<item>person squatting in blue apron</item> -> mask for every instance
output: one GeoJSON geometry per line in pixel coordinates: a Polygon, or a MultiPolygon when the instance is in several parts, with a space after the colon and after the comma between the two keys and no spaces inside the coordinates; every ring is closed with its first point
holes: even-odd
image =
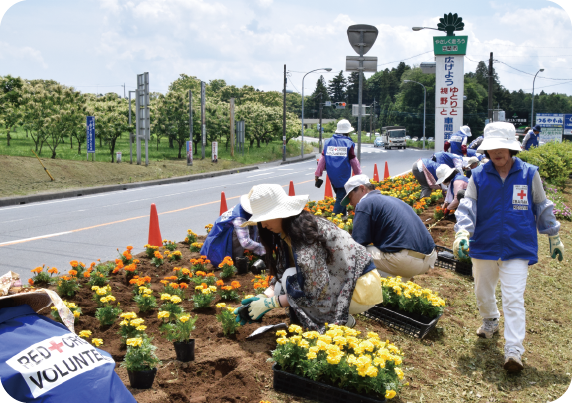
{"type": "Polygon", "coordinates": [[[258,240],[258,232],[256,227],[240,227],[253,215],[249,209],[249,204],[245,204],[244,201],[247,195],[241,196],[241,202],[221,215],[214,223],[200,251],[201,256],[205,254],[215,268],[223,261],[226,256],[230,256],[234,260],[238,257],[243,257],[244,250],[248,250],[257,255],[261,256],[265,254],[265,250],[262,244],[258,240]]]}
{"type": "Polygon", "coordinates": [[[529,266],[538,262],[537,233],[549,235],[550,255],[563,261],[564,247],[559,236],[560,223],[556,219],[553,212],[554,204],[546,196],[537,167],[523,161],[515,156],[521,150],[520,143],[515,138],[515,126],[506,122],[496,122],[486,125],[484,132],[484,139],[478,151],[485,153],[489,161],[473,170],[464,197],[460,202],[455,214],[457,221],[455,227],[456,235],[453,247],[454,255],[463,258],[468,253],[472,260],[477,306],[483,322],[477,331],[478,336],[491,339],[498,330],[500,314],[496,303],[495,290],[500,279],[504,318],[505,358],[504,369],[510,372],[520,372],[523,368],[521,357],[525,350],[523,343],[526,333],[524,295],[529,266]]]}
{"type": "Polygon", "coordinates": [[[320,158],[317,169],[315,172],[315,179],[318,180],[322,175],[325,168],[336,196],[333,213],[337,214],[341,213],[345,215],[347,212],[345,207],[341,205],[341,201],[346,195],[344,185],[351,176],[352,172],[357,175],[362,173],[360,164],[355,154],[355,143],[349,138],[348,134],[354,130],[349,121],[345,119],[338,122],[336,132],[330,139],[325,142],[324,149],[320,158]]]}

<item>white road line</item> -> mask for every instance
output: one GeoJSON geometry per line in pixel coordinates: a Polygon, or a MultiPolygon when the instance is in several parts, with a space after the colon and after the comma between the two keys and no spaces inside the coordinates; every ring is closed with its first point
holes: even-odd
{"type": "Polygon", "coordinates": [[[51,234],[40,236],[11,241],[0,243],[0,246],[8,244],[10,244],[28,241],[32,240],[48,238],[63,235],[72,233],[74,231],[66,231],[68,232],[64,232],[51,234]]]}
{"type": "Polygon", "coordinates": [[[294,169],[288,168],[281,168],[276,170],[283,171],[291,171],[294,169]]]}
{"type": "Polygon", "coordinates": [[[254,177],[266,175],[272,174],[275,172],[269,172],[260,174],[249,176],[246,178],[252,178],[254,177]]]}

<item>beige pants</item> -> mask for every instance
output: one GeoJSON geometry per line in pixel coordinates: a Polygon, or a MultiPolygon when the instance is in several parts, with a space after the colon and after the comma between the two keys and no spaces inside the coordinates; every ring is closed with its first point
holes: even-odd
{"type": "Polygon", "coordinates": [[[374,246],[367,246],[366,249],[372,256],[375,265],[382,277],[391,277],[401,276],[404,282],[417,275],[426,273],[429,269],[434,267],[434,264],[437,258],[437,253],[434,249],[432,254],[428,255],[423,259],[411,256],[408,253],[409,251],[405,249],[395,253],[384,253],[374,246]]]}

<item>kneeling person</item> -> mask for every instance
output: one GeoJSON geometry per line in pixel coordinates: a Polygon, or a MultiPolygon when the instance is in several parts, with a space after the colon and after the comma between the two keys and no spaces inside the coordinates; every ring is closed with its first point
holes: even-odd
{"type": "Polygon", "coordinates": [[[376,267],[382,276],[401,276],[405,282],[415,275],[423,274],[433,267],[437,257],[434,241],[423,223],[411,207],[404,202],[396,198],[382,195],[370,182],[368,177],[362,174],[350,178],[345,185],[346,195],[342,201],[343,205],[351,204],[355,209],[355,213],[352,236],[356,242],[366,247],[367,251],[372,255],[376,267]]]}

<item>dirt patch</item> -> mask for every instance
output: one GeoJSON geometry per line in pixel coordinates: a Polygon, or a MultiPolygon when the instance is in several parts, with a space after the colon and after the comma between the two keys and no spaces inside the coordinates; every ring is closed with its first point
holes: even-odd
{"type": "Polygon", "coordinates": [[[42,162],[55,180],[52,181],[36,158],[0,155],[0,178],[2,178],[2,185],[0,189],[0,197],[27,195],[98,186],[129,183],[154,180],[241,167],[245,166],[237,161],[221,160],[217,163],[213,163],[208,160],[195,160],[192,167],[186,167],[186,160],[174,161],[150,161],[149,166],[129,164],[128,159],[121,163],[82,161],[40,158],[42,162]]]}

